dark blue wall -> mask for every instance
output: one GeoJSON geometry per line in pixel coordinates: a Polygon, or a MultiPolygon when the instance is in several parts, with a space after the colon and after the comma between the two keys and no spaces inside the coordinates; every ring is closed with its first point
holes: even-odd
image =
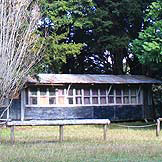
{"type": "Polygon", "coordinates": [[[77,107],[64,107],[66,108],[60,107],[54,107],[56,108],[48,107],[49,108],[41,107],[26,107],[25,110],[25,114],[24,116],[25,120],[30,120],[39,119],[37,120],[44,119],[52,120],[55,119],[110,119],[111,121],[115,121],[134,120],[140,120],[144,119],[143,108],[143,106],[142,105],[138,105],[134,106],[122,105],[124,106],[97,106],[77,107]]]}
{"type": "Polygon", "coordinates": [[[14,99],[12,103],[12,105],[10,109],[10,119],[16,120],[20,120],[21,118],[21,100],[19,99],[14,99]]]}
{"type": "Polygon", "coordinates": [[[0,107],[0,117],[3,112],[5,113],[3,114],[2,119],[6,119],[7,117],[7,111],[5,111],[5,112],[3,111],[7,108],[5,107],[0,107]]]}

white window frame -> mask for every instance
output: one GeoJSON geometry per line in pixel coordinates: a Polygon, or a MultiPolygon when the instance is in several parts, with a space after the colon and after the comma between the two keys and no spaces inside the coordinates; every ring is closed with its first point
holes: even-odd
{"type": "Polygon", "coordinates": [[[99,95],[100,97],[99,93],[99,89],[97,88],[93,88],[97,91],[97,95],[93,95],[93,89],[91,89],[90,98],[91,96],[91,104],[95,106],[101,105],[100,104],[99,99],[100,101],[99,95]],[[93,104],[93,98],[97,98],[97,102],[99,102],[97,104],[93,104]]]}
{"type": "MultiPolygon", "coordinates": [[[[49,102],[50,98],[55,98],[55,102],[57,103],[56,99],[57,101],[57,92],[55,88],[55,95],[50,95],[50,92],[48,87],[47,89],[47,94],[48,100],[49,102]]],[[[49,103],[50,106],[55,106],[57,104],[51,104],[49,103]]]]}
{"type": "Polygon", "coordinates": [[[143,91],[141,87],[140,86],[136,87],[135,86],[136,91],[136,97],[137,103],[131,103],[131,96],[135,96],[135,95],[131,95],[131,86],[128,86],[128,95],[124,95],[124,91],[122,87],[121,92],[121,99],[122,103],[116,103],[116,96],[117,98],[116,91],[116,87],[115,89],[114,85],[112,90],[112,85],[109,86],[105,88],[106,92],[106,95],[101,95],[101,90],[103,90],[103,88],[96,88],[96,87],[93,89],[97,89],[98,93],[98,95],[92,95],[92,89],[94,88],[71,88],[73,91],[73,95],[71,96],[68,96],[68,89],[64,88],[55,88],[56,92],[55,96],[50,96],[49,95],[49,87],[46,88],[46,95],[48,99],[48,102],[49,102],[50,97],[55,97],[56,99],[56,104],[50,104],[48,103],[48,105],[40,105],[40,88],[36,87],[37,89],[37,95],[31,95],[31,93],[30,89],[32,89],[33,88],[28,88],[28,104],[25,106],[30,107],[68,107],[87,106],[103,106],[122,105],[143,105],[143,91]],[[31,104],[30,101],[30,97],[37,97],[37,104],[31,104]],[[64,98],[64,104],[59,104],[58,100],[59,98],[59,96],[65,97],[64,98]],[[82,104],[76,104],[76,98],[81,96],[82,104]],[[97,97],[98,99],[98,104],[94,104],[92,103],[92,99],[93,97],[97,97]],[[90,99],[90,104],[85,104],[84,102],[84,98],[87,97],[90,99]],[[90,96],[85,96],[84,94],[84,90],[89,90],[90,92],[90,96]],[[129,103],[124,103],[124,96],[128,96],[129,98],[129,103]],[[101,104],[101,98],[104,97],[106,98],[106,102],[105,104],[101,104]],[[73,104],[69,104],[68,101],[68,97],[73,98],[73,104]],[[60,95],[58,94],[58,90],[61,89],[64,91],[64,95],[60,95]],[[114,101],[114,103],[109,103],[109,101],[108,97],[113,97],[114,101]],[[80,89],[81,91],[81,95],[77,95],[76,92],[77,89],[80,89]],[[141,102],[139,103],[138,99],[138,95],[139,95],[141,102]],[[110,93],[110,91],[113,90],[113,94],[112,96],[110,93]]]}
{"type": "Polygon", "coordinates": [[[107,90],[108,89],[100,88],[99,91],[99,99],[98,97],[99,101],[99,103],[102,107],[103,106],[108,104],[108,100],[107,93],[108,95],[107,90]],[[104,104],[101,103],[101,99],[103,96],[106,100],[106,103],[104,104]],[[103,90],[104,89],[106,93],[105,95],[101,95],[101,90],[103,90]]]}
{"type": "Polygon", "coordinates": [[[84,101],[83,96],[83,94],[84,90],[80,88],[76,88],[75,90],[74,88],[74,104],[78,106],[82,106],[83,104],[83,99],[84,101]],[[82,104],[76,104],[76,98],[78,97],[82,98],[81,99],[82,104]],[[77,90],[80,90],[81,94],[79,95],[77,95],[77,90]]]}

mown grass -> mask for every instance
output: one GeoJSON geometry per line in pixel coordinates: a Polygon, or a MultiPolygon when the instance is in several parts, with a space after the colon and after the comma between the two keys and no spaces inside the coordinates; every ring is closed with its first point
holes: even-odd
{"type": "MultiPolygon", "coordinates": [[[[120,128],[116,126],[111,125],[108,130],[107,137],[108,137],[107,141],[103,141],[103,131],[102,126],[65,126],[64,131],[64,142],[59,144],[58,139],[58,127],[16,127],[15,131],[16,143],[13,145],[10,144],[10,133],[9,129],[4,128],[2,132],[2,142],[0,145],[0,162],[55,162],[53,161],[61,162],[65,161],[66,162],[111,162],[111,161],[118,162],[128,162],[126,161],[135,162],[141,161],[152,162],[158,162],[162,161],[162,131],[159,137],[156,137],[155,128],[139,128],[134,129],[120,128]]],[[[144,124],[139,122],[135,124],[144,124]]],[[[132,125],[133,123],[129,123],[132,125]]]]}

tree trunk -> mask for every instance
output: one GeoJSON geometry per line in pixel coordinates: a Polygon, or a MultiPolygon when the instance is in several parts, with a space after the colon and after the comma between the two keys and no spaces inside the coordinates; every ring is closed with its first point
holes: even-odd
{"type": "Polygon", "coordinates": [[[112,73],[116,75],[122,75],[123,73],[123,49],[118,49],[112,53],[112,70],[113,72],[112,73]]]}

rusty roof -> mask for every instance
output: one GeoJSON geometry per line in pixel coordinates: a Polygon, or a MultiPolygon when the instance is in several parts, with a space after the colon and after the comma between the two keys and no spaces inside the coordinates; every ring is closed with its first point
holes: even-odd
{"type": "Polygon", "coordinates": [[[27,83],[36,84],[70,84],[68,83],[77,84],[116,84],[158,84],[162,83],[161,81],[141,75],[106,75],[88,74],[38,74],[38,77],[36,78],[38,79],[29,77],[27,83]]]}

